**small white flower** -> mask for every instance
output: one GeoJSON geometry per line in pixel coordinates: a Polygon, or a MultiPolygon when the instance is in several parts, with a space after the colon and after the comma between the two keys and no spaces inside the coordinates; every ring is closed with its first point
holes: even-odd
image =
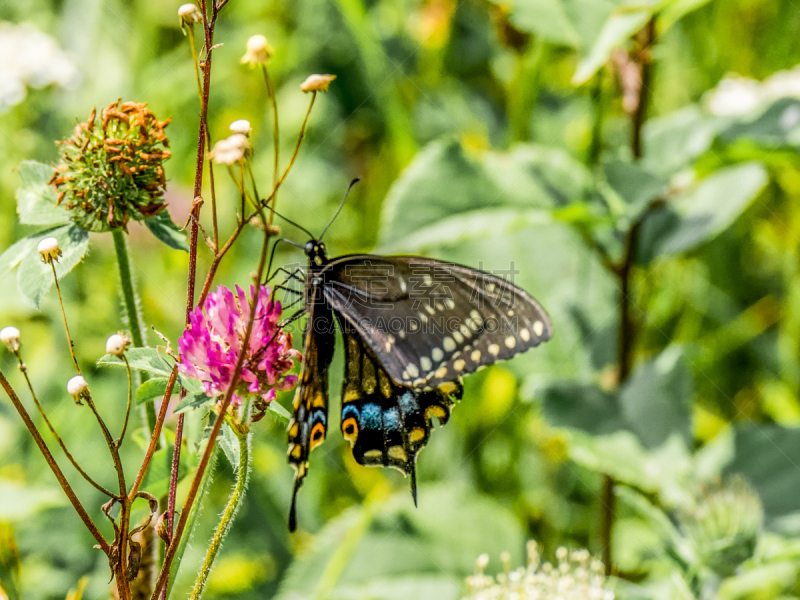
{"type": "Polygon", "coordinates": [[[796,68],[777,72],[765,80],[763,84],[765,94],[771,99],[776,99],[786,97],[800,98],[800,68],[796,68]]]}
{"type": "Polygon", "coordinates": [[[37,248],[42,258],[42,261],[48,264],[54,260],[57,262],[62,253],[57,239],[52,237],[48,237],[40,241],[37,248]]]}
{"type": "Polygon", "coordinates": [[[197,6],[192,3],[187,3],[180,6],[178,10],[178,14],[181,21],[181,25],[192,25],[203,21],[203,15],[197,6]]]}
{"type": "Polygon", "coordinates": [[[274,49],[270,45],[266,37],[259,34],[248,38],[246,54],[242,57],[241,62],[253,65],[262,64],[266,64],[274,53],[274,49]]]}
{"type": "Polygon", "coordinates": [[[0,330],[0,340],[7,345],[10,351],[17,352],[20,347],[20,332],[16,327],[8,326],[0,330]]]}
{"type": "Polygon", "coordinates": [[[235,133],[229,137],[218,141],[209,155],[217,164],[223,164],[232,165],[242,160],[250,150],[250,145],[246,135],[240,133],[235,133]]]}
{"type": "Polygon", "coordinates": [[[330,84],[336,77],[335,75],[325,74],[312,74],[306,78],[306,79],[301,85],[301,91],[306,93],[313,92],[324,92],[328,91],[330,84]]]}
{"type": "Polygon", "coordinates": [[[67,384],[67,391],[73,398],[75,402],[80,404],[80,400],[88,394],[88,384],[82,375],[76,375],[69,380],[67,384]]]}
{"type": "Polygon", "coordinates": [[[121,357],[130,345],[131,341],[128,337],[120,333],[111,335],[107,340],[106,345],[106,353],[121,357]]]}
{"type": "Polygon", "coordinates": [[[251,124],[248,120],[244,119],[240,119],[231,123],[229,127],[230,131],[234,133],[242,134],[247,136],[251,133],[252,129],[251,124]]]}

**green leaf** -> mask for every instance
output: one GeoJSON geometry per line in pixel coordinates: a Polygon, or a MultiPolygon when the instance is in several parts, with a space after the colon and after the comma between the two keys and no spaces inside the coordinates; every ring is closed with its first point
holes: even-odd
{"type": "Polygon", "coordinates": [[[595,435],[612,433],[625,427],[624,418],[620,410],[618,397],[614,393],[605,391],[589,383],[564,381],[555,382],[544,389],[543,394],[545,415],[550,425],[557,427],[568,427],[582,430],[595,435]]]}
{"type": "Polygon", "coordinates": [[[145,220],[144,223],[155,237],[171,248],[188,252],[189,246],[184,231],[176,224],[172,220],[166,209],[161,211],[156,215],[145,220]]]}
{"type": "Polygon", "coordinates": [[[234,472],[238,472],[239,462],[239,447],[240,441],[226,421],[222,426],[217,437],[216,443],[228,460],[234,472]]]}
{"type": "Polygon", "coordinates": [[[23,161],[19,167],[19,172],[21,184],[16,193],[18,215],[21,223],[31,225],[44,225],[49,226],[68,223],[70,219],[65,207],[56,205],[56,193],[52,185],[48,183],[54,172],[54,168],[50,165],[32,161],[23,161]]]}
{"type": "Polygon", "coordinates": [[[710,0],[670,0],[660,13],[658,21],[659,29],[661,34],[688,14],[696,10],[709,3],[710,0]]]}
{"type": "MultiPolygon", "coordinates": [[[[174,444],[169,441],[165,447],[155,452],[142,485],[142,489],[152,494],[157,498],[165,497],[169,491],[174,450],[174,444]]],[[[185,477],[189,469],[189,461],[188,452],[181,452],[178,472],[179,476],[179,481],[185,477]]]]}
{"type": "Polygon", "coordinates": [[[21,600],[20,586],[21,582],[21,565],[19,549],[14,538],[13,529],[7,524],[0,523],[0,597],[5,597],[9,600],[21,600]]]}
{"type": "Polygon", "coordinates": [[[271,401],[268,406],[268,412],[272,413],[278,419],[283,422],[288,423],[292,415],[280,404],[276,401],[271,401]]]}
{"type": "Polygon", "coordinates": [[[720,135],[720,140],[726,143],[730,143],[744,139],[769,149],[782,148],[800,148],[800,99],[794,98],[780,98],[768,106],[757,116],[751,120],[739,121],[730,124],[720,135]]]}
{"type": "Polygon", "coordinates": [[[458,600],[461,596],[461,581],[472,572],[475,559],[484,552],[495,558],[503,551],[510,551],[512,564],[521,564],[522,533],[515,518],[504,506],[458,486],[423,487],[420,491],[420,509],[415,509],[406,489],[387,501],[371,500],[366,506],[350,509],[327,524],[315,538],[314,544],[291,565],[277,595],[278,600],[309,600],[323,598],[334,600],[365,598],[372,600],[407,600],[412,597],[430,600],[458,600]]]}
{"type": "Polygon", "coordinates": [[[663,177],[668,177],[687,167],[710,148],[725,120],[705,114],[695,105],[662,116],[648,119],[643,132],[644,157],[643,161],[648,170],[663,177]]]}
{"type": "Polygon", "coordinates": [[[598,70],[602,68],[609,59],[614,49],[626,44],[631,36],[643,28],[647,23],[654,13],[655,5],[646,5],[639,9],[625,8],[614,11],[605,23],[592,48],[579,64],[572,80],[573,85],[579,86],[590,80],[598,70]]]}
{"type": "Polygon", "coordinates": [[[533,145],[520,145],[503,154],[487,152],[477,156],[468,155],[458,142],[439,141],[431,144],[419,153],[389,191],[384,210],[380,244],[383,251],[407,251],[453,244],[486,236],[489,231],[500,235],[533,225],[551,222],[550,210],[584,199],[591,182],[590,176],[584,167],[562,152],[533,145]]]}
{"type": "Polygon", "coordinates": [[[734,459],[729,468],[730,472],[741,474],[753,485],[758,492],[763,504],[765,515],[768,519],[775,519],[800,511],[800,478],[797,473],[800,466],[800,430],[772,425],[754,425],[736,429],[734,448],[734,459]]]}
{"type": "Polygon", "coordinates": [[[693,394],[692,374],[680,347],[674,346],[666,349],[654,360],[645,362],[639,365],[626,383],[620,394],[620,406],[630,429],[634,431],[646,448],[656,448],[665,443],[670,436],[676,434],[682,437],[688,447],[691,447],[692,438],[691,429],[691,401],[693,394]]]}
{"type": "Polygon", "coordinates": [[[604,172],[607,183],[616,192],[626,205],[625,212],[630,219],[635,219],[642,213],[653,200],[663,195],[667,187],[666,182],[656,175],[637,164],[620,160],[613,160],[604,165],[604,172]]]}
{"type": "Polygon", "coordinates": [[[168,378],[164,377],[158,377],[145,381],[137,390],[135,395],[136,403],[141,404],[158,398],[162,398],[167,388],[168,378]]]}
{"type": "Polygon", "coordinates": [[[538,35],[543,39],[554,44],[572,47],[577,47],[581,41],[570,20],[562,0],[512,0],[508,2],[501,0],[491,0],[497,5],[510,8],[509,20],[514,27],[522,31],[538,35]]]}
{"type": "Polygon", "coordinates": [[[62,506],[68,502],[58,487],[49,487],[45,488],[3,479],[0,479],[0,497],[2,501],[0,505],[0,522],[14,522],[23,521],[30,518],[39,511],[54,507],[62,506]]]}
{"type": "Polygon", "coordinates": [[[769,179],[763,164],[752,162],[721,169],[704,179],[692,190],[674,198],[667,206],[651,214],[645,221],[642,228],[637,259],[641,263],[646,263],[661,255],[673,255],[689,251],[712,239],[731,225],[748,207],[759,194],[769,179]]]}
{"type": "Polygon", "coordinates": [[[179,403],[178,403],[174,410],[174,414],[179,414],[184,412],[202,407],[214,401],[214,399],[201,392],[185,396],[179,403]]]}
{"type": "Polygon", "coordinates": [[[647,493],[659,494],[661,500],[665,506],[687,506],[691,499],[690,489],[693,476],[693,461],[685,444],[679,435],[672,436],[665,444],[653,451],[646,450],[632,432],[620,431],[611,435],[593,436],[573,430],[570,441],[570,457],[577,463],[593,471],[610,475],[617,481],[629,485],[647,493]]]}
{"type": "Polygon", "coordinates": [[[53,237],[58,240],[62,255],[56,264],[56,275],[60,279],[75,267],[84,257],[88,249],[89,241],[89,236],[87,232],[75,225],[66,225],[27,236],[33,241],[30,245],[26,245],[27,252],[18,262],[17,281],[19,290],[23,298],[35,307],[39,307],[47,292],[53,284],[53,275],[51,266],[42,261],[37,249],[38,243],[46,237],[53,237]]]}
{"type": "MultiPolygon", "coordinates": [[[[171,373],[175,361],[170,355],[160,353],[156,348],[147,347],[141,348],[128,348],[125,354],[126,358],[132,369],[140,370],[155,375],[168,378],[171,373]]],[[[116,356],[108,354],[100,358],[96,363],[100,366],[108,366],[125,367],[125,362],[116,356]]]]}

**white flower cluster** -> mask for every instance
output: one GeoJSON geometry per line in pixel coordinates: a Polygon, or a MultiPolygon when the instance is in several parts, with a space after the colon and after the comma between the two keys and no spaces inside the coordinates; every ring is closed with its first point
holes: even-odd
{"type": "Polygon", "coordinates": [[[719,116],[741,116],[749,113],[777,99],[787,97],[800,98],[800,64],[792,69],[777,72],[762,82],[757,80],[737,75],[728,75],[709,93],[706,99],[708,110],[713,114],[719,116]]]}
{"type": "Polygon", "coordinates": [[[4,112],[11,107],[20,103],[25,99],[28,87],[41,88],[51,85],[57,85],[63,87],[72,87],[77,83],[78,73],[76,66],[61,49],[52,37],[40,31],[30,24],[14,24],[7,22],[0,22],[0,112],[4,112]]]}
{"type": "Polygon", "coordinates": [[[587,550],[577,550],[570,552],[561,546],[557,551],[558,566],[547,563],[541,564],[537,545],[535,541],[530,541],[527,546],[528,554],[528,565],[512,571],[509,556],[505,553],[502,558],[506,571],[495,578],[484,574],[484,570],[489,561],[487,554],[479,557],[476,564],[476,574],[467,579],[469,595],[463,600],[614,600],[615,594],[608,586],[602,562],[593,559],[587,550]]]}

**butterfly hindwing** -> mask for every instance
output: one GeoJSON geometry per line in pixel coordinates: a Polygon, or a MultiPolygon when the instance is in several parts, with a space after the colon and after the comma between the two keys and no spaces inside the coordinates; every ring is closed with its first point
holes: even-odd
{"type": "Polygon", "coordinates": [[[335,311],[341,313],[366,342],[394,381],[408,388],[431,389],[488,365],[511,357],[547,341],[553,335],[550,319],[540,304],[525,291],[501,277],[465,266],[414,256],[385,257],[368,255],[353,255],[333,260],[323,271],[325,297],[335,311]]]}
{"type": "Polygon", "coordinates": [[[342,389],[341,429],[344,437],[350,442],[355,460],[361,465],[394,467],[411,476],[412,493],[416,503],[416,457],[429,439],[432,426],[432,417],[436,416],[441,426],[447,422],[455,400],[460,399],[462,389],[460,382],[450,382],[430,391],[422,391],[407,388],[394,382],[380,364],[371,350],[343,316],[335,313],[343,334],[345,350],[345,374],[342,389]]]}
{"type": "Polygon", "coordinates": [[[324,300],[321,286],[315,285],[309,288],[307,307],[309,313],[304,336],[304,363],[293,405],[294,411],[288,428],[288,459],[295,471],[295,477],[290,516],[290,530],[294,531],[296,527],[296,497],[308,470],[309,453],[326,438],[328,423],[328,372],[333,356],[335,338],[332,313],[330,308],[324,300]]]}

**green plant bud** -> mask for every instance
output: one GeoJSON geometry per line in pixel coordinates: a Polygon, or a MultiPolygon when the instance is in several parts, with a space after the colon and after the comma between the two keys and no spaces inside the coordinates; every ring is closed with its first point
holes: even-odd
{"type": "Polygon", "coordinates": [[[121,103],[119,100],[102,110],[99,120],[94,109],[87,121],[77,125],[73,136],[58,143],[61,160],[50,182],[56,188],[58,204],[64,204],[76,224],[87,231],[101,232],[119,228],[127,229],[129,219],[141,221],[158,214],[166,205],[162,199],[166,184],[163,162],[170,157],[169,141],[164,131],[170,120],[159,121],[144,103],[128,102],[121,103]]]}
{"type": "Polygon", "coordinates": [[[684,519],[684,528],[690,538],[694,543],[700,560],[718,575],[725,577],[731,576],[741,564],[753,556],[763,524],[763,508],[757,492],[741,477],[734,477],[729,480],[704,491],[698,499],[694,508],[684,519]]]}

